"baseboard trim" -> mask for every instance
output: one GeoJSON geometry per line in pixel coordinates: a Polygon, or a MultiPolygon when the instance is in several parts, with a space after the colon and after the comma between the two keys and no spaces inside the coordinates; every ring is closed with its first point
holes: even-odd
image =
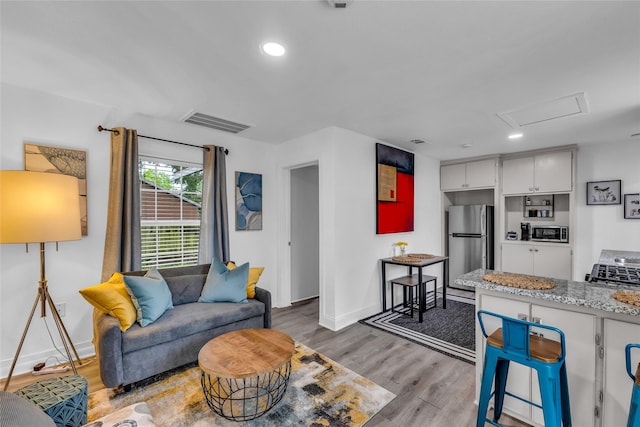
{"type": "MultiPolygon", "coordinates": [[[[34,365],[40,362],[43,362],[49,358],[57,357],[61,361],[67,358],[62,355],[55,349],[53,348],[48,350],[36,353],[28,354],[20,354],[13,373],[14,376],[30,372],[32,371],[34,365]]],[[[73,343],[81,359],[93,356],[95,356],[95,349],[93,343],[90,341],[80,343],[73,343]]],[[[7,378],[15,352],[15,348],[11,358],[0,361],[0,375],[3,379],[7,378]]],[[[47,365],[48,366],[56,364],[52,358],[47,365]]],[[[59,349],[64,352],[64,348],[59,349]]]]}

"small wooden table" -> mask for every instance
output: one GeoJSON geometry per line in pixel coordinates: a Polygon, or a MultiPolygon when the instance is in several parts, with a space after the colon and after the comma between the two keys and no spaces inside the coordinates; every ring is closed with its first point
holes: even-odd
{"type": "Polygon", "coordinates": [[[213,411],[225,418],[236,421],[245,421],[259,417],[268,411],[282,399],[286,390],[291,368],[291,360],[295,347],[293,339],[280,331],[269,329],[244,329],[226,333],[211,340],[203,346],[198,355],[199,366],[202,371],[201,382],[204,394],[208,404],[213,411]]]}
{"type": "MultiPolygon", "coordinates": [[[[443,268],[442,307],[446,309],[446,287],[448,283],[449,268],[448,267],[448,257],[440,256],[432,256],[434,257],[419,260],[414,262],[409,262],[395,261],[393,257],[381,259],[381,278],[382,300],[382,311],[387,311],[386,296],[387,281],[386,276],[386,264],[399,265],[408,267],[408,275],[412,276],[414,267],[418,270],[418,278],[417,283],[423,283],[423,268],[434,264],[443,263],[443,268]]],[[[423,323],[423,314],[425,310],[425,298],[421,295],[419,295],[419,323],[423,323]]]]}

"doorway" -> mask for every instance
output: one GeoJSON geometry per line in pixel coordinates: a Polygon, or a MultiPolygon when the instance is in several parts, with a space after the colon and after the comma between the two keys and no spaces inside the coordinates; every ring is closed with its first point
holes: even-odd
{"type": "Polygon", "coordinates": [[[291,303],[319,297],[319,249],[320,245],[319,226],[319,180],[318,165],[311,165],[290,170],[291,176],[290,212],[291,220],[290,238],[291,270],[291,303]]]}

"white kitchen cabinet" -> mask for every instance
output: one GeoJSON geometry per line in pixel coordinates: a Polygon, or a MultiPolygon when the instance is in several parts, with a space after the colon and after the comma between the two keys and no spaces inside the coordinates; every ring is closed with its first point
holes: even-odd
{"type": "Polygon", "coordinates": [[[566,192],[572,192],[572,151],[560,151],[540,154],[533,156],[503,160],[502,169],[502,191],[504,195],[519,194],[566,192]]]}
{"type": "Polygon", "coordinates": [[[466,186],[466,164],[462,163],[463,164],[458,164],[442,166],[440,171],[441,179],[441,190],[451,190],[464,189],[466,186]]]}
{"type": "MultiPolygon", "coordinates": [[[[625,360],[625,345],[632,343],[640,343],[640,325],[609,319],[604,319],[604,360],[603,409],[602,414],[603,426],[626,426],[633,383],[626,371],[625,360]]],[[[632,350],[632,371],[634,375],[640,359],[640,350],[632,350]]]]}
{"type": "Polygon", "coordinates": [[[502,271],[507,272],[553,278],[560,279],[571,280],[572,270],[572,251],[570,247],[566,246],[559,246],[528,244],[516,242],[504,242],[502,245],[502,262],[501,267],[502,271]]]}
{"type": "Polygon", "coordinates": [[[483,160],[464,163],[441,166],[441,191],[462,190],[481,188],[495,187],[496,181],[496,159],[483,160]]]}
{"type": "MultiPolygon", "coordinates": [[[[566,351],[566,363],[572,419],[572,426],[593,426],[596,420],[594,414],[596,395],[595,377],[596,373],[596,347],[595,343],[596,327],[596,317],[592,315],[547,307],[531,304],[531,321],[555,327],[563,331],[565,335],[566,351]]],[[[541,400],[536,370],[532,370],[532,400],[541,405],[541,400]]],[[[545,425],[542,410],[532,407],[532,419],[536,424],[545,425]]],[[[613,426],[618,424],[604,424],[613,426]]]]}
{"type": "MultiPolygon", "coordinates": [[[[594,410],[596,398],[595,378],[596,372],[596,346],[595,342],[596,328],[596,317],[589,314],[568,311],[490,295],[480,294],[477,308],[515,318],[520,318],[556,327],[564,332],[567,352],[566,361],[573,426],[593,426],[596,421],[594,410]]],[[[540,404],[541,401],[536,371],[511,362],[508,376],[507,391],[540,404]]],[[[544,425],[542,410],[506,395],[504,405],[504,412],[534,425],[544,425]]],[[[484,350],[482,335],[478,332],[478,342],[482,342],[483,346],[478,346],[476,357],[476,395],[479,396],[479,386],[482,374],[484,350]]],[[[624,425],[622,424],[604,424],[608,425],[624,425]]]]}

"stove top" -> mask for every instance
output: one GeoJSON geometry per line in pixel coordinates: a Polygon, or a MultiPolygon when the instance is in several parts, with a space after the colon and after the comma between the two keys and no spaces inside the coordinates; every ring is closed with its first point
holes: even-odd
{"type": "Polygon", "coordinates": [[[593,266],[591,273],[588,279],[591,282],[600,282],[620,284],[635,285],[640,286],[640,252],[607,250],[602,250],[600,257],[599,262],[593,266]]]}

